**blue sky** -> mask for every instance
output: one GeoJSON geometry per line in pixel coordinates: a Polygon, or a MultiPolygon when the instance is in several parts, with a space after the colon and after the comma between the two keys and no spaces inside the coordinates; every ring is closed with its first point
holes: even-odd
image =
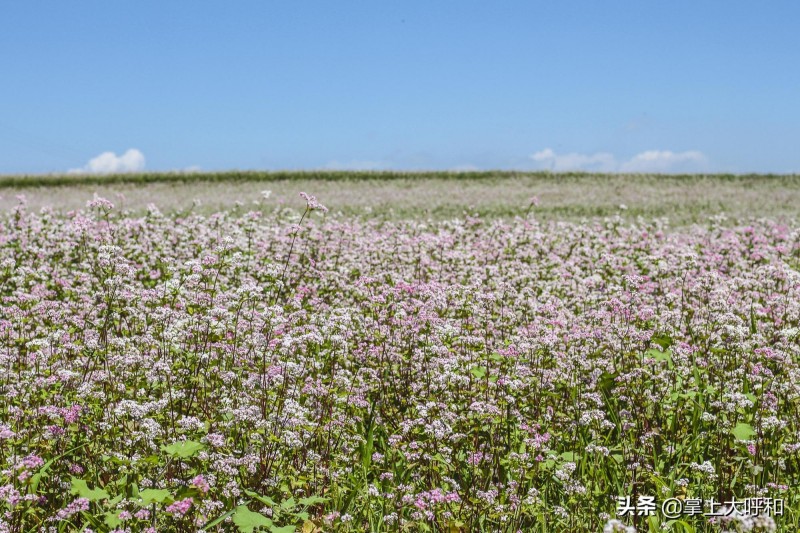
{"type": "Polygon", "coordinates": [[[370,168],[395,169],[582,169],[604,171],[800,172],[800,46],[797,35],[800,2],[688,1],[655,2],[629,1],[330,1],[27,1],[3,2],[0,27],[0,173],[42,173],[70,171],[370,168]]]}

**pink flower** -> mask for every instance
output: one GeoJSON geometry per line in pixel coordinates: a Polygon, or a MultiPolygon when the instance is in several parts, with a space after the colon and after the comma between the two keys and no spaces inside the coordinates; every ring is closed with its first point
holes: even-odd
{"type": "Polygon", "coordinates": [[[210,485],[205,479],[202,474],[192,479],[191,484],[194,486],[204,494],[206,494],[210,489],[210,485]]]}
{"type": "Polygon", "coordinates": [[[134,514],[134,517],[141,520],[147,520],[150,516],[150,511],[146,509],[141,509],[134,514]]]}
{"type": "Polygon", "coordinates": [[[75,514],[79,512],[86,511],[89,509],[89,500],[85,498],[77,498],[65,508],[58,511],[56,515],[57,519],[62,520],[66,519],[75,514]]]}
{"type": "Polygon", "coordinates": [[[306,200],[307,204],[307,208],[310,210],[319,210],[323,212],[327,212],[328,208],[318,202],[316,198],[304,192],[300,192],[300,196],[306,200]]]}
{"type": "Polygon", "coordinates": [[[185,498],[187,499],[177,501],[167,507],[166,510],[167,512],[177,514],[183,516],[188,512],[191,507],[193,502],[193,498],[185,498]]]}
{"type": "Polygon", "coordinates": [[[32,470],[37,468],[43,465],[45,461],[40,457],[36,455],[32,454],[24,458],[21,462],[16,468],[27,468],[32,470]]]}

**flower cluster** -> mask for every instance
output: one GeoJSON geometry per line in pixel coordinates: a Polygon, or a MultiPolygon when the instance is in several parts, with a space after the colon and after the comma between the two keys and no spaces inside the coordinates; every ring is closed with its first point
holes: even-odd
{"type": "MultiPolygon", "coordinates": [[[[312,531],[626,531],[659,523],[614,518],[614,497],[631,493],[706,499],[718,495],[783,498],[787,510],[800,508],[800,229],[770,220],[671,229],[664,220],[630,222],[618,217],[575,223],[539,223],[535,209],[509,220],[383,221],[333,215],[304,220],[305,212],[328,210],[305,193],[306,211],[230,211],[211,214],[116,213],[112,204],[97,197],[82,211],[28,213],[24,205],[0,218],[0,530],[243,531],[255,528],[312,531]]],[[[772,527],[770,520],[739,517],[725,527],[772,527]]],[[[786,531],[800,529],[796,514],[773,518],[786,531]]],[[[690,517],[692,531],[711,531],[721,525],[690,517]]]]}

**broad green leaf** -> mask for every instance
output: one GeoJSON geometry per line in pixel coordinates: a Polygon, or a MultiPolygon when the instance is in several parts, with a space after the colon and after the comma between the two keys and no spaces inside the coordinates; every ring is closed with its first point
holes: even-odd
{"type": "Polygon", "coordinates": [[[317,496],[313,495],[315,496],[311,496],[299,499],[298,503],[305,506],[309,506],[314,505],[320,503],[328,502],[328,498],[317,496]]]}
{"type": "Polygon", "coordinates": [[[486,367],[474,367],[470,369],[470,373],[475,377],[479,379],[484,378],[487,372],[487,371],[486,367]]]}
{"type": "Polygon", "coordinates": [[[296,504],[294,498],[289,498],[289,499],[282,502],[280,506],[281,508],[285,510],[292,509],[296,504]]]}
{"type": "Polygon", "coordinates": [[[146,489],[139,492],[139,497],[142,501],[142,505],[146,506],[153,503],[163,503],[169,499],[171,499],[171,495],[169,491],[165,489],[146,489]]]}
{"type": "Polygon", "coordinates": [[[112,529],[122,523],[122,521],[119,517],[120,511],[116,511],[112,512],[107,512],[103,515],[105,524],[112,528],[112,529]]]}
{"type": "Polygon", "coordinates": [[[306,520],[303,525],[302,529],[302,533],[316,533],[322,531],[321,529],[317,527],[315,523],[309,520],[306,520]]]}
{"type": "Polygon", "coordinates": [[[206,447],[203,444],[195,441],[180,441],[167,446],[162,446],[162,450],[173,457],[186,458],[191,457],[206,447]]]}
{"type": "Polygon", "coordinates": [[[236,508],[233,514],[233,522],[238,527],[240,532],[245,533],[251,533],[257,528],[263,527],[270,528],[273,526],[272,520],[261,514],[248,509],[246,505],[241,505],[236,508]]]}
{"type": "Polygon", "coordinates": [[[746,423],[740,422],[734,427],[731,431],[735,438],[739,440],[747,440],[756,434],[752,426],[746,423]]]}
{"type": "Polygon", "coordinates": [[[258,493],[248,490],[244,490],[245,494],[271,507],[274,507],[278,505],[274,500],[267,496],[259,495],[258,493]]]}
{"type": "Polygon", "coordinates": [[[103,489],[90,489],[85,480],[72,477],[71,482],[71,494],[76,495],[79,497],[88,499],[90,501],[96,501],[109,498],[109,494],[103,489]]]}
{"type": "Polygon", "coordinates": [[[662,351],[657,349],[649,349],[644,352],[645,357],[656,359],[658,361],[665,361],[672,362],[672,354],[671,350],[662,351]]]}
{"type": "Polygon", "coordinates": [[[297,528],[293,525],[288,525],[280,527],[274,526],[274,525],[270,527],[270,532],[273,533],[294,533],[296,529],[297,528]]]}
{"type": "Polygon", "coordinates": [[[654,335],[651,340],[655,344],[659,345],[663,349],[669,348],[674,342],[670,336],[663,334],[665,335],[654,335]]]}

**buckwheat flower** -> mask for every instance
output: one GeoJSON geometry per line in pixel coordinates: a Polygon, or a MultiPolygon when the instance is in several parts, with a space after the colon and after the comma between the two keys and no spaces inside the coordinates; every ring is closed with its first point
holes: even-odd
{"type": "Polygon", "coordinates": [[[567,462],[558,469],[556,470],[555,475],[557,478],[563,481],[569,479],[571,475],[576,469],[576,464],[572,462],[567,462]]]}
{"type": "Polygon", "coordinates": [[[612,519],[605,523],[603,530],[603,533],[636,533],[636,529],[632,526],[627,526],[619,520],[615,519],[612,519]]]}
{"type": "Polygon", "coordinates": [[[85,498],[77,498],[65,508],[60,510],[56,514],[56,519],[63,520],[79,512],[86,511],[89,509],[89,500],[85,498]]]}
{"type": "Polygon", "coordinates": [[[194,486],[204,494],[205,494],[209,491],[210,487],[209,483],[207,482],[202,474],[201,474],[192,479],[191,484],[194,486]]]}
{"type": "Polygon", "coordinates": [[[118,518],[123,521],[128,520],[133,516],[129,511],[123,510],[118,514],[118,518]]]}
{"type": "Polygon", "coordinates": [[[692,470],[702,472],[708,474],[715,474],[715,469],[713,465],[712,465],[710,461],[706,461],[700,464],[693,462],[689,465],[692,470]]]}
{"type": "Polygon", "coordinates": [[[45,461],[40,457],[36,455],[32,454],[25,457],[16,468],[21,468],[36,469],[43,465],[44,465],[45,461]]]}
{"type": "Polygon", "coordinates": [[[96,207],[107,210],[110,210],[114,208],[114,204],[110,201],[104,198],[99,196],[95,192],[93,200],[87,201],[87,207],[92,208],[96,207]]]}
{"type": "Polygon", "coordinates": [[[22,499],[20,493],[15,489],[13,485],[9,484],[0,487],[0,501],[4,501],[12,508],[16,506],[22,499]]]}
{"type": "Polygon", "coordinates": [[[150,516],[150,511],[146,509],[142,509],[134,513],[134,517],[140,520],[148,520],[150,516]]]}
{"type": "Polygon", "coordinates": [[[567,518],[569,517],[569,513],[568,512],[564,507],[560,506],[556,506],[552,509],[557,515],[563,518],[567,518]]]}
{"type": "Polygon", "coordinates": [[[166,512],[171,513],[177,514],[183,516],[188,512],[192,505],[193,500],[192,497],[177,501],[170,505],[165,508],[166,512]]]}
{"type": "Polygon", "coordinates": [[[210,433],[205,436],[203,440],[204,440],[213,447],[221,447],[225,445],[225,439],[224,435],[217,433],[210,433]]]}
{"type": "Polygon", "coordinates": [[[302,198],[306,200],[308,210],[319,210],[323,212],[327,212],[328,208],[323,205],[319,202],[317,200],[314,196],[309,195],[304,192],[301,192],[300,195],[302,198]]]}
{"type": "Polygon", "coordinates": [[[701,416],[701,420],[705,422],[712,422],[716,421],[716,417],[715,415],[708,412],[703,412],[701,416]]]}

